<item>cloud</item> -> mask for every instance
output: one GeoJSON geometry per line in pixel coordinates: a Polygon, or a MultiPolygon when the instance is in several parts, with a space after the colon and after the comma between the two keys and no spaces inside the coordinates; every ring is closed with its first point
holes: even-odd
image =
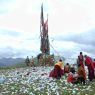
{"type": "Polygon", "coordinates": [[[59,1],[57,0],[53,1],[55,0],[39,0],[31,1],[33,0],[16,0],[12,3],[11,4],[11,8],[10,6],[9,10],[14,9],[7,15],[3,15],[5,16],[1,17],[0,22],[3,24],[0,24],[0,26],[6,28],[4,27],[12,28],[18,31],[29,32],[35,31],[36,33],[40,31],[39,25],[40,23],[40,8],[42,1],[44,2],[44,10],[45,16],[47,12],[49,15],[49,34],[51,35],[55,35],[60,34],[64,35],[64,33],[69,32],[80,32],[85,31],[94,27],[92,26],[95,26],[95,17],[94,19],[95,13],[93,11],[94,6],[91,6],[92,2],[93,4],[92,0],[91,1],[91,2],[87,0],[88,3],[85,4],[83,1],[77,2],[74,0],[70,1],[70,0],[59,1]],[[90,4],[90,7],[87,6],[90,4]],[[93,15],[93,19],[92,17],[93,15]]]}
{"type": "Polygon", "coordinates": [[[2,15],[9,12],[10,11],[14,9],[12,7],[11,9],[13,2],[14,1],[16,0],[0,0],[0,15],[2,15]]]}
{"type": "Polygon", "coordinates": [[[55,36],[54,40],[55,44],[54,47],[56,47],[56,43],[60,48],[59,50],[63,51],[64,52],[66,57],[73,55],[72,56],[72,57],[76,57],[74,56],[79,54],[78,53],[81,51],[92,56],[95,56],[95,50],[94,49],[95,45],[94,47],[95,41],[95,36],[94,38],[95,30],[95,29],[90,30],[86,31],[85,31],[81,33],[82,32],[78,33],[72,33],[70,34],[68,33],[63,36],[64,35],[59,35],[55,36]],[[60,49],[63,48],[63,50],[60,49]],[[69,50],[69,54],[68,52],[69,50]]]}
{"type": "Polygon", "coordinates": [[[0,29],[0,35],[5,36],[9,36],[16,37],[21,35],[21,33],[19,32],[14,31],[6,29],[0,29]]]}
{"type": "Polygon", "coordinates": [[[11,57],[20,58],[18,57],[23,58],[23,57],[26,58],[26,56],[31,56],[29,57],[33,56],[37,56],[35,55],[39,54],[39,50],[37,49],[35,48],[37,47],[32,47],[30,50],[29,46],[27,46],[28,48],[23,47],[19,48],[15,48],[10,46],[5,46],[7,47],[0,47],[0,58],[5,57],[10,58],[11,57]],[[34,48],[36,49],[31,49],[34,48]]]}
{"type": "Polygon", "coordinates": [[[93,34],[95,34],[94,30],[95,26],[95,10],[94,12],[95,7],[93,2],[95,1],[91,0],[78,0],[80,1],[72,0],[1,0],[2,4],[0,7],[1,14],[0,15],[0,53],[5,56],[27,56],[28,54],[31,55],[37,55],[40,51],[40,8],[43,1],[44,9],[44,13],[45,19],[46,21],[46,16],[48,12],[49,30],[49,35],[51,45],[55,48],[53,48],[51,46],[51,53],[55,53],[63,56],[70,57],[76,57],[80,51],[83,51],[85,53],[94,55],[95,52],[94,51],[95,38],[93,34]]]}
{"type": "Polygon", "coordinates": [[[68,33],[63,36],[64,35],[60,35],[55,37],[56,39],[54,40],[63,41],[71,41],[78,44],[91,45],[93,46],[95,43],[95,39],[94,35],[95,33],[95,29],[90,30],[86,31],[85,31],[81,33],[82,32],[78,33],[72,33],[70,34],[68,33]]]}
{"type": "Polygon", "coordinates": [[[84,0],[81,0],[77,2],[74,0],[64,0],[63,2],[56,0],[56,2],[53,2],[52,0],[51,7],[52,9],[49,14],[50,19],[49,23],[50,21],[49,25],[50,23],[50,29],[53,29],[49,31],[51,32],[50,33],[53,35],[54,35],[53,33],[64,35],[64,33],[69,32],[79,32],[88,31],[86,30],[90,29],[94,28],[95,24],[94,21],[95,23],[95,12],[93,12],[93,9],[95,9],[95,7],[92,3],[93,3],[93,0],[91,0],[91,2],[88,0],[85,1],[88,3],[84,3],[84,0]],[[92,4],[92,6],[90,5],[92,4]]]}

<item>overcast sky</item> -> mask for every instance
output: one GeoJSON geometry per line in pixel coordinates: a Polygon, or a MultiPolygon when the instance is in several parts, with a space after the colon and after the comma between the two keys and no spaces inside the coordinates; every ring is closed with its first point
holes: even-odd
{"type": "Polygon", "coordinates": [[[51,55],[53,52],[54,54],[63,56],[68,58],[73,57],[71,58],[76,58],[81,50],[84,53],[82,54],[87,54],[90,56],[94,57],[95,55],[95,9],[95,5],[94,0],[0,0],[0,58],[3,57],[26,57],[28,54],[31,58],[32,55],[35,56],[40,53],[40,19],[41,5],[43,2],[45,20],[48,12],[49,30],[49,37],[50,43],[52,46],[50,47],[51,51],[51,55]]]}

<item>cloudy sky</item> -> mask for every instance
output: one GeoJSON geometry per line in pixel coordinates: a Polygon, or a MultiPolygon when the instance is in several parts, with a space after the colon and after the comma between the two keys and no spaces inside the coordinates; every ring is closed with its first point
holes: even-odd
{"type": "Polygon", "coordinates": [[[44,8],[44,12],[45,20],[48,12],[49,28],[49,37],[50,43],[52,46],[50,47],[51,51],[51,55],[53,53],[60,56],[60,55],[66,57],[77,57],[77,56],[81,50],[84,54],[87,54],[93,57],[95,56],[95,30],[95,5],[94,0],[0,0],[0,58],[3,57],[26,57],[27,55],[32,56],[32,55],[35,56],[40,53],[40,20],[41,4],[43,3],[44,8]]]}

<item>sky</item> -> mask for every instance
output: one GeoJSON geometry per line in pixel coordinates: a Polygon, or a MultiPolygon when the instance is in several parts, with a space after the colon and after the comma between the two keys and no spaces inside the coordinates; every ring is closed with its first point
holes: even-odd
{"type": "Polygon", "coordinates": [[[95,36],[94,38],[95,30],[95,9],[94,0],[0,0],[0,58],[5,57],[13,57],[15,58],[19,57],[34,56],[38,55],[41,51],[40,50],[40,21],[41,5],[43,2],[44,11],[44,15],[45,21],[48,13],[48,22],[49,32],[50,50],[51,54],[55,53],[54,54],[59,56],[63,56],[66,58],[76,58],[79,54],[80,51],[82,51],[84,55],[86,54],[92,57],[95,57],[95,36]]]}

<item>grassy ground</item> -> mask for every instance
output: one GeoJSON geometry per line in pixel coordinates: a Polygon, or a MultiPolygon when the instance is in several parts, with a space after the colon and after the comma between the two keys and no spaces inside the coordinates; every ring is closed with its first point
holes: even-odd
{"type": "Polygon", "coordinates": [[[61,79],[56,79],[50,78],[49,79],[48,74],[52,69],[54,67],[39,67],[35,68],[29,67],[25,67],[27,68],[10,69],[12,70],[7,69],[5,70],[1,70],[0,72],[1,76],[2,74],[6,77],[6,81],[5,81],[2,83],[0,83],[0,95],[95,95],[95,80],[92,81],[94,82],[89,82],[86,84],[85,85],[79,84],[76,85],[76,84],[67,83],[65,74],[61,79]],[[31,72],[30,73],[30,74],[27,73],[31,72]]]}
{"type": "Polygon", "coordinates": [[[0,70],[4,70],[11,69],[19,68],[24,67],[22,68],[26,67],[26,64],[24,63],[19,63],[21,64],[17,64],[6,66],[0,66],[0,70]]]}

